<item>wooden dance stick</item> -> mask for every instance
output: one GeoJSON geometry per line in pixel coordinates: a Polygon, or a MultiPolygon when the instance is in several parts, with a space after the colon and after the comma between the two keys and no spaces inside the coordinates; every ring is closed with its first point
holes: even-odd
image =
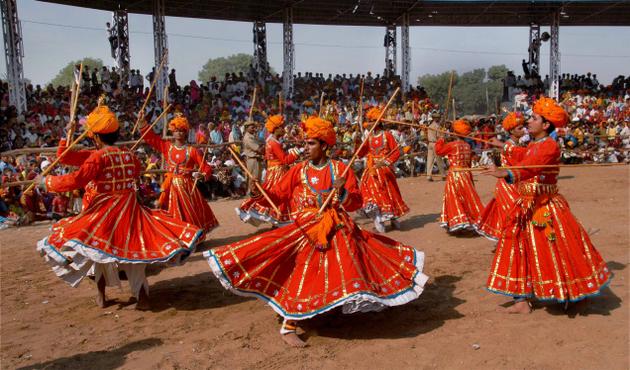
{"type": "Polygon", "coordinates": [[[149,127],[141,136],[129,150],[133,152],[142,141],[149,131],[153,129],[153,128],[160,120],[170,109],[172,105],[170,103],[166,108],[154,121],[149,127]]]}
{"type": "Polygon", "coordinates": [[[324,92],[322,91],[320,99],[319,115],[317,115],[321,118],[323,113],[324,105],[324,92]]]}
{"type": "Polygon", "coordinates": [[[137,130],[141,115],[140,113],[144,112],[144,111],[153,91],[155,85],[159,76],[161,75],[161,71],[168,54],[168,51],[166,51],[163,56],[161,61],[153,77],[153,80],[150,86],[149,91],[141,108],[138,114],[138,117],[135,123],[132,132],[132,136],[136,131],[137,130]]]}
{"type": "Polygon", "coordinates": [[[71,106],[70,115],[69,119],[70,127],[67,133],[67,140],[72,140],[74,133],[76,125],[76,111],[78,102],[78,98],[80,94],[81,82],[82,82],[83,62],[81,62],[80,67],[79,74],[79,78],[77,82],[76,80],[74,85],[75,91],[71,99],[71,106]]]}
{"type": "MultiPolygon", "coordinates": [[[[497,170],[521,169],[536,168],[554,168],[561,167],[565,168],[582,167],[599,167],[622,166],[627,166],[627,163],[591,163],[589,164],[576,164],[572,165],[568,164],[546,165],[533,165],[511,166],[496,167],[497,170]]],[[[491,169],[490,167],[483,166],[485,167],[465,168],[456,168],[450,169],[450,171],[457,172],[468,172],[485,171],[491,169]]]]}
{"type": "MultiPolygon", "coordinates": [[[[340,178],[346,177],[354,162],[357,158],[359,153],[363,146],[367,144],[370,136],[375,128],[381,120],[396,96],[400,92],[400,87],[398,87],[390,98],[386,105],[377,119],[372,125],[366,136],[351,158],[346,167],[340,178]]],[[[317,214],[321,214],[330,202],[336,192],[336,188],[333,188],[328,195],[326,199],[320,208],[317,214]]]]}
{"type": "Polygon", "coordinates": [[[359,103],[358,112],[358,123],[359,127],[361,127],[363,119],[363,107],[362,100],[364,89],[364,80],[362,77],[360,87],[360,91],[358,103],[359,103]]]}
{"type": "Polygon", "coordinates": [[[449,86],[448,90],[446,103],[445,112],[444,116],[442,117],[442,121],[443,123],[445,119],[448,118],[449,106],[451,98],[452,89],[452,85],[454,76],[454,71],[451,71],[449,86]]]}
{"type": "MultiPolygon", "coordinates": [[[[86,137],[89,131],[90,130],[85,130],[79,137],[72,142],[60,156],[45,169],[41,174],[42,177],[48,175],[66,154],[72,150],[75,145],[86,137]]],[[[23,193],[27,193],[31,191],[35,187],[35,183],[32,183],[23,193]]]]}
{"type": "Polygon", "coordinates": [[[278,215],[282,215],[280,211],[256,178],[251,174],[244,163],[241,160],[236,152],[231,148],[233,147],[228,147],[228,149],[235,160],[241,168],[246,174],[254,183],[265,199],[269,202],[272,207],[278,214],[278,215]]]}
{"type": "MultiPolygon", "coordinates": [[[[4,188],[9,187],[14,187],[33,184],[35,180],[23,180],[25,181],[21,181],[7,182],[3,184],[0,184],[0,187],[4,188]]],[[[151,174],[161,174],[169,172],[167,170],[159,169],[152,169],[154,170],[150,170],[142,171],[139,173],[140,175],[151,174]]]]}
{"type": "MultiPolygon", "coordinates": [[[[252,102],[250,106],[249,117],[249,121],[251,122],[253,114],[253,111],[256,99],[257,87],[255,87],[253,93],[252,102]]],[[[202,163],[204,163],[210,146],[206,146],[202,157],[202,163]]],[[[194,182],[192,190],[194,191],[197,185],[199,179],[197,177],[194,182]]]]}
{"type": "Polygon", "coordinates": [[[492,145],[492,142],[487,140],[481,139],[475,137],[464,135],[459,134],[445,130],[434,128],[424,125],[411,123],[400,121],[385,119],[383,119],[383,122],[387,123],[405,125],[418,128],[423,128],[431,130],[453,136],[456,136],[469,139],[480,142],[485,143],[492,145]]]}

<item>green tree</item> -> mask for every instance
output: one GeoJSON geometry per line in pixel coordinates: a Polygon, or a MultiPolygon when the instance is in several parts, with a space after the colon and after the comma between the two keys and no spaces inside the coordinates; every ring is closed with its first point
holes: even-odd
{"type": "MultiPolygon", "coordinates": [[[[437,75],[427,74],[423,75],[418,78],[418,84],[423,87],[433,102],[443,107],[447,99],[450,80],[451,72],[447,71],[437,75]]],[[[453,71],[453,87],[458,83],[458,77],[457,73],[453,71]]]]}
{"type": "MultiPolygon", "coordinates": [[[[210,59],[206,62],[198,73],[198,80],[202,82],[206,82],[210,80],[211,76],[221,80],[226,73],[234,73],[238,74],[240,72],[247,74],[253,62],[253,56],[245,53],[241,53],[225,57],[210,59]]],[[[270,67],[270,72],[273,74],[277,73],[270,67]]]]}
{"type": "MultiPolygon", "coordinates": [[[[456,112],[458,116],[473,114],[486,114],[495,113],[496,107],[496,102],[501,100],[503,85],[502,79],[506,76],[508,68],[504,65],[491,66],[487,71],[482,68],[466,72],[460,75],[454,74],[452,97],[456,102],[456,112]]],[[[418,78],[419,85],[424,87],[429,96],[434,102],[440,104],[443,108],[446,101],[450,76],[450,72],[445,72],[437,75],[426,74],[418,78]]],[[[449,116],[452,117],[452,107],[449,110],[449,116]]]]}
{"type": "Polygon", "coordinates": [[[68,63],[65,67],[61,69],[58,73],[49,83],[56,87],[59,86],[68,86],[72,84],[74,67],[82,62],[85,70],[89,67],[90,73],[95,67],[100,70],[103,65],[103,61],[100,59],[96,59],[87,57],[80,60],[72,61],[68,63]]]}

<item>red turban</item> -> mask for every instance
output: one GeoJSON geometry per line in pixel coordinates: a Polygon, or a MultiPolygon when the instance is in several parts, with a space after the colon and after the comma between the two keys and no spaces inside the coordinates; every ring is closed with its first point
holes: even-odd
{"type": "Polygon", "coordinates": [[[511,130],[519,126],[524,124],[525,121],[523,115],[519,112],[511,112],[503,119],[502,124],[504,130],[509,132],[511,130]]]}
{"type": "Polygon", "coordinates": [[[316,116],[313,116],[308,118],[304,124],[305,133],[307,138],[316,139],[322,140],[330,146],[333,146],[336,142],[336,135],[331,122],[322,119],[316,116]]]}
{"type": "Polygon", "coordinates": [[[556,128],[564,127],[568,121],[569,117],[567,113],[554,99],[546,97],[542,97],[536,101],[532,109],[534,113],[535,113],[543,117],[548,121],[552,123],[556,128]]]}
{"type": "Polygon", "coordinates": [[[175,118],[172,119],[168,124],[168,126],[169,130],[173,131],[175,130],[188,131],[190,128],[188,121],[184,116],[180,114],[176,114],[175,118]]]}
{"type": "Polygon", "coordinates": [[[378,119],[382,112],[382,110],[377,107],[372,107],[367,111],[366,116],[369,121],[375,121],[378,119]]]}
{"type": "Polygon", "coordinates": [[[468,135],[472,132],[472,128],[468,122],[464,120],[460,119],[453,122],[452,125],[453,131],[458,134],[467,136],[468,135]]]}
{"type": "Polygon", "coordinates": [[[271,115],[267,120],[265,124],[266,129],[269,133],[273,133],[277,128],[282,126],[284,122],[284,119],[282,115],[271,115]]]}
{"type": "Polygon", "coordinates": [[[107,106],[103,105],[99,105],[89,114],[86,120],[86,127],[89,131],[89,135],[91,138],[94,133],[99,134],[106,134],[116,132],[119,128],[119,123],[115,114],[109,110],[107,106]]]}

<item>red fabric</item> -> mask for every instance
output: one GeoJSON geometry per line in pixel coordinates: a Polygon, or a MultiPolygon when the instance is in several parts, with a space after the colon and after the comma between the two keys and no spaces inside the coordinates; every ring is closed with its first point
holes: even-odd
{"type": "MultiPolygon", "coordinates": [[[[271,135],[267,139],[265,149],[265,158],[267,161],[267,166],[265,180],[262,186],[266,191],[275,187],[288,170],[288,165],[294,163],[298,157],[295,153],[287,153],[283,150],[280,142],[271,135]]],[[[278,214],[267,202],[262,202],[257,198],[251,198],[244,201],[239,208],[243,212],[254,212],[265,217],[270,217],[274,222],[283,223],[290,221],[288,205],[286,202],[277,203],[276,205],[282,214],[278,214]]]]}
{"type": "Polygon", "coordinates": [[[194,181],[192,174],[197,167],[207,180],[212,174],[212,168],[204,161],[202,152],[190,146],[178,147],[172,143],[163,139],[151,130],[145,135],[145,141],[164,156],[167,170],[169,171],[163,184],[160,199],[161,206],[165,208],[170,216],[189,223],[203,229],[206,234],[219,224],[210,207],[197,187],[193,191],[194,181]]]}
{"type": "MultiPolygon", "coordinates": [[[[483,208],[483,205],[475,189],[471,172],[463,172],[449,171],[447,175],[444,194],[442,210],[439,223],[449,231],[454,231],[465,228],[473,228],[474,224],[483,208]]],[[[472,151],[470,146],[462,140],[457,140],[447,143],[443,139],[439,139],[435,145],[435,151],[437,155],[443,156],[447,156],[450,168],[469,168],[471,164],[472,151]]]]}
{"type": "Polygon", "coordinates": [[[367,157],[367,165],[361,179],[360,186],[363,202],[362,206],[364,213],[371,217],[379,216],[386,220],[398,218],[409,212],[409,208],[404,202],[397,184],[395,174],[389,166],[395,163],[400,156],[400,149],[398,144],[392,134],[388,131],[381,131],[380,133],[371,135],[366,143],[359,152],[360,157],[367,157]],[[388,166],[376,168],[374,164],[382,159],[388,166]]]}
{"type": "Polygon", "coordinates": [[[128,151],[117,148],[110,147],[93,152],[78,171],[66,175],[45,177],[48,190],[55,192],[64,192],[81,188],[90,182],[94,182],[98,193],[90,204],[80,215],[64,219],[54,225],[52,234],[47,240],[47,246],[59,250],[67,243],[81,245],[83,249],[90,250],[103,258],[111,258],[124,262],[146,262],[169,259],[182,252],[189,253],[201,232],[197,228],[172,218],[162,211],[145,208],[138,203],[134,185],[141,168],[137,159],[128,151]]]}
{"type": "Polygon", "coordinates": [[[62,195],[59,194],[54,197],[52,204],[52,212],[63,215],[66,213],[68,207],[69,199],[66,197],[62,195]]]}
{"type": "MultiPolygon", "coordinates": [[[[562,301],[575,301],[597,293],[611,279],[611,274],[602,258],[591,242],[587,233],[573,215],[566,200],[557,190],[557,168],[539,168],[523,170],[513,170],[520,181],[517,185],[519,196],[511,210],[498,243],[487,284],[490,291],[513,296],[562,301]]],[[[534,165],[559,164],[559,151],[557,143],[549,138],[529,144],[523,160],[514,165],[534,165]]]]}
{"type": "Polygon", "coordinates": [[[293,166],[274,188],[270,189],[269,194],[275,201],[290,203],[294,222],[288,225],[239,242],[216,248],[208,252],[214,272],[226,286],[242,294],[254,294],[269,302],[285,318],[300,319],[315,315],[343,303],[358,294],[366,294],[383,299],[391,299],[414,288],[417,274],[421,274],[414,263],[416,253],[414,248],[399,243],[391,239],[361,230],[347,214],[361,207],[361,197],[354,175],[350,171],[345,187],[345,195],[340,199],[336,198],[328,210],[336,213],[330,220],[339,222],[328,236],[328,248],[318,249],[315,242],[309,236],[311,231],[320,221],[316,211],[332,185],[332,179],[340,176],[346,166],[335,160],[319,169],[305,162],[293,166]]]}
{"type": "MultiPolygon", "coordinates": [[[[497,179],[494,196],[484,208],[476,222],[475,227],[479,233],[494,241],[498,240],[503,229],[503,225],[507,218],[508,214],[515,202],[518,196],[516,186],[509,184],[503,179],[497,179]]],[[[501,166],[509,166],[513,165],[513,159],[509,156],[514,152],[513,148],[517,145],[511,140],[505,144],[504,150],[501,154],[501,166]]]]}

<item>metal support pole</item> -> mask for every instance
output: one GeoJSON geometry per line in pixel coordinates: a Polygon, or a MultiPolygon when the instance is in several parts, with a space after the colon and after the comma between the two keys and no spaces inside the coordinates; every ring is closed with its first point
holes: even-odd
{"type": "Polygon", "coordinates": [[[284,97],[287,98],[293,94],[294,77],[294,69],[295,59],[293,37],[293,13],[292,8],[286,8],[284,11],[283,34],[283,89],[284,97]]]}
{"type": "Polygon", "coordinates": [[[385,64],[384,77],[391,77],[396,75],[397,65],[397,50],[396,29],[396,25],[391,25],[386,27],[386,33],[384,38],[385,56],[385,64]]]}
{"type": "Polygon", "coordinates": [[[402,57],[401,70],[401,81],[403,93],[408,93],[410,89],[410,78],[411,56],[410,51],[409,28],[409,14],[405,13],[402,18],[401,35],[401,51],[402,57]]]}
{"type": "MultiPolygon", "coordinates": [[[[157,71],[165,53],[169,52],[168,51],[167,35],[165,29],[165,0],[153,0],[153,25],[154,47],[155,71],[157,71]]],[[[168,56],[167,56],[161,71],[160,76],[157,76],[157,81],[154,91],[155,91],[157,100],[164,101],[164,91],[168,84],[168,75],[169,71],[168,64],[168,56]]]]}
{"type": "Polygon", "coordinates": [[[2,19],[4,46],[7,70],[7,77],[9,88],[9,100],[10,104],[16,107],[18,113],[26,112],[27,108],[25,82],[23,74],[23,65],[22,60],[23,56],[23,49],[21,29],[17,11],[17,0],[1,0],[0,4],[2,19]]]}
{"type": "Polygon", "coordinates": [[[116,33],[117,44],[116,47],[116,59],[118,68],[122,83],[129,85],[130,59],[129,41],[128,18],[127,10],[119,9],[113,12],[113,27],[116,33]]]}
{"type": "Polygon", "coordinates": [[[549,93],[550,97],[558,100],[560,95],[560,61],[559,38],[560,11],[556,11],[552,17],[550,48],[550,71],[549,75],[550,81],[550,89],[549,93]]]}
{"type": "Polygon", "coordinates": [[[266,23],[263,21],[254,21],[253,24],[253,31],[254,53],[253,67],[258,77],[267,75],[269,70],[268,66],[267,53],[266,23]]]}
{"type": "Polygon", "coordinates": [[[531,22],[529,30],[529,43],[528,52],[529,56],[528,63],[528,70],[530,76],[540,76],[540,52],[541,42],[540,25],[531,22]]]}

